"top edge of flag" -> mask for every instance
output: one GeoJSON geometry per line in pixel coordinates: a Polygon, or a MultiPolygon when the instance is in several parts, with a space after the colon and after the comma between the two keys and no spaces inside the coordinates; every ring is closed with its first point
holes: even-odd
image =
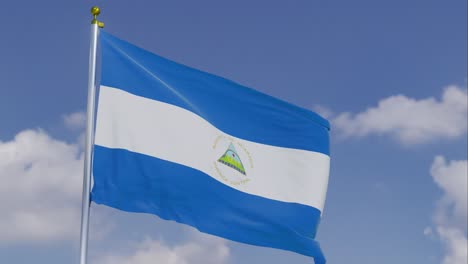
{"type": "MultiPolygon", "coordinates": [[[[176,62],[151,52],[145,50],[133,44],[127,42],[113,35],[101,30],[101,37],[103,41],[114,42],[118,42],[123,43],[146,52],[164,61],[169,64],[178,65],[176,66],[182,67],[188,70],[198,72],[204,74],[209,75],[222,81],[228,82],[234,85],[250,90],[250,91],[277,101],[277,102],[289,107],[295,108],[295,109],[311,115],[311,119],[316,122],[320,124],[330,130],[330,125],[329,121],[317,113],[308,109],[301,107],[286,101],[267,94],[243,85],[237,83],[233,81],[220,76],[216,75],[182,64],[176,62]]],[[[108,86],[113,86],[105,83],[101,84],[108,86]]]]}
{"type": "Polygon", "coordinates": [[[225,132],[232,134],[244,139],[277,146],[309,150],[329,154],[329,145],[328,134],[330,125],[328,121],[314,112],[233,82],[224,78],[177,63],[145,50],[101,30],[101,45],[105,46],[102,57],[103,63],[101,84],[121,89],[133,94],[179,106],[195,113],[225,132]],[[255,130],[253,126],[266,128],[256,137],[251,131],[255,130]]]}

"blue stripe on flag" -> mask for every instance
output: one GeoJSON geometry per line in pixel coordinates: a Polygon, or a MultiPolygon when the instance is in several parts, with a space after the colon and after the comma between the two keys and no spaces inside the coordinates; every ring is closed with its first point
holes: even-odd
{"type": "Polygon", "coordinates": [[[318,244],[314,239],[320,219],[320,211],[312,207],[295,203],[290,203],[273,200],[241,192],[221,183],[200,171],[178,164],[121,149],[112,149],[99,146],[95,146],[94,153],[94,185],[92,193],[92,200],[99,204],[104,204],[125,211],[156,214],[164,219],[171,220],[190,225],[204,232],[247,244],[270,247],[292,251],[314,257],[317,264],[326,262],[318,244]]]}
{"type": "Polygon", "coordinates": [[[117,38],[101,30],[102,70],[101,84],[124,90],[133,94],[175,105],[186,109],[200,116],[225,133],[247,140],[269,145],[315,151],[329,155],[329,122],[311,111],[301,108],[217,76],[202,72],[165,59],[117,38]]]}

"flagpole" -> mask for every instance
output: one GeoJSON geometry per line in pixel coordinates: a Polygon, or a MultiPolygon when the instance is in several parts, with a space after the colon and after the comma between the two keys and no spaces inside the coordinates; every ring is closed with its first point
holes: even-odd
{"type": "Polygon", "coordinates": [[[99,31],[104,25],[103,23],[98,21],[97,17],[100,13],[100,9],[96,6],[91,8],[91,14],[93,15],[93,19],[91,22],[91,30],[90,49],[89,64],[87,110],[87,121],[85,145],[84,168],[83,185],[82,204],[81,225],[80,248],[80,264],[87,264],[87,259],[88,239],[89,229],[90,199],[92,164],[92,152],[94,141],[95,107],[96,83],[96,72],[97,50],[97,43],[99,31]]]}

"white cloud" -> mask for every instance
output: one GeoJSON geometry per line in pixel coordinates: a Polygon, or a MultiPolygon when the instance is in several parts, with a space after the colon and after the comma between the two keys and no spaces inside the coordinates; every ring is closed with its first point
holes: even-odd
{"type": "Polygon", "coordinates": [[[155,263],[176,264],[220,264],[227,263],[229,258],[230,252],[225,240],[202,234],[196,234],[191,240],[191,241],[184,244],[174,246],[170,246],[160,241],[156,241],[149,239],[137,244],[134,246],[135,250],[132,254],[126,255],[117,255],[114,253],[100,258],[96,263],[107,264],[151,264],[155,263]]]}
{"type": "Polygon", "coordinates": [[[429,98],[419,100],[400,95],[392,96],[379,101],[378,105],[356,114],[348,113],[343,113],[334,118],[333,125],[345,136],[364,136],[372,134],[386,134],[394,136],[402,142],[410,144],[427,142],[433,140],[446,138],[447,139],[460,137],[466,133],[467,129],[467,122],[468,100],[466,88],[454,86],[449,86],[444,89],[441,99],[429,98]]]}
{"type": "Polygon", "coordinates": [[[437,232],[440,237],[441,241],[445,244],[446,250],[446,254],[443,260],[442,264],[464,264],[468,263],[468,259],[467,255],[468,245],[466,234],[461,229],[455,228],[446,228],[441,226],[437,228],[437,232]]]}
{"type": "Polygon", "coordinates": [[[435,182],[443,191],[443,195],[437,204],[434,215],[435,231],[440,239],[443,243],[446,249],[446,254],[442,264],[466,264],[468,261],[468,245],[467,234],[468,228],[467,205],[468,199],[467,195],[468,185],[468,160],[447,162],[443,156],[437,156],[434,160],[431,169],[431,174],[435,182]]]}
{"type": "MultiPolygon", "coordinates": [[[[468,160],[454,161],[447,162],[443,156],[437,156],[434,160],[431,170],[431,175],[438,186],[444,191],[444,195],[439,204],[439,209],[450,209],[443,213],[443,215],[447,215],[456,220],[458,224],[462,224],[466,225],[468,201],[467,202],[468,168],[468,160]]],[[[447,219],[439,219],[442,221],[447,221],[447,219]]]]}
{"type": "Polygon", "coordinates": [[[86,124],[86,114],[83,112],[76,112],[74,113],[73,113],[66,115],[63,116],[63,121],[66,127],[70,129],[77,130],[82,130],[85,128],[86,124]]]}
{"type": "Polygon", "coordinates": [[[70,144],[52,138],[43,131],[39,130],[26,130],[17,134],[13,140],[5,142],[0,142],[0,200],[0,243],[6,242],[11,243],[16,242],[53,240],[64,239],[78,234],[80,215],[80,198],[82,182],[82,156],[76,144],[70,144]]]}

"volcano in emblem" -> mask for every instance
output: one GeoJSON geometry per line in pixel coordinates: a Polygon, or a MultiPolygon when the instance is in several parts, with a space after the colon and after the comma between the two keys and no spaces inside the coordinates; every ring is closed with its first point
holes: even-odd
{"type": "Polygon", "coordinates": [[[230,143],[229,147],[226,151],[217,161],[221,163],[236,170],[241,173],[241,174],[246,175],[246,173],[244,167],[240,158],[237,153],[236,149],[232,143],[230,143]]]}

